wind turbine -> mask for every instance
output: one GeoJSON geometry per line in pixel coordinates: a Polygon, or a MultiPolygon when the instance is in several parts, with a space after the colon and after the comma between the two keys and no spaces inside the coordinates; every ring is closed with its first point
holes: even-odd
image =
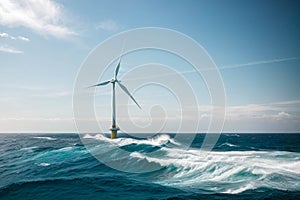
{"type": "Polygon", "coordinates": [[[110,83],[112,84],[112,89],[113,93],[112,98],[112,126],[110,130],[111,132],[111,139],[113,139],[117,138],[117,132],[119,129],[116,125],[116,103],[115,92],[115,88],[116,82],[124,92],[134,101],[137,106],[141,109],[140,105],[137,102],[134,98],[130,93],[126,87],[122,84],[121,85],[121,81],[117,78],[120,67],[121,59],[120,59],[116,68],[115,71],[114,77],[110,80],[105,81],[89,87],[95,87],[102,86],[106,85],[110,83]]]}

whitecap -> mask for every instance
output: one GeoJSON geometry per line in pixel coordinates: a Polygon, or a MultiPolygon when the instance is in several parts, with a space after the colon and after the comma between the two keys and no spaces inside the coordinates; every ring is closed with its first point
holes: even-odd
{"type": "Polygon", "coordinates": [[[299,153],[280,151],[241,151],[219,152],[208,152],[204,154],[198,149],[183,150],[185,149],[163,147],[161,150],[168,152],[164,157],[158,157],[153,154],[140,153],[134,152],[129,155],[137,159],[142,159],[172,169],[175,165],[176,169],[176,173],[164,179],[155,181],[156,183],[169,186],[182,188],[183,187],[208,190],[213,189],[204,185],[216,185],[215,192],[230,193],[234,194],[243,192],[250,189],[254,189],[258,187],[262,187],[280,189],[299,191],[300,185],[296,183],[300,181],[300,161],[293,158],[299,157],[299,153]],[[279,177],[281,181],[280,186],[276,181],[279,177]],[[294,181],[295,185],[291,186],[294,181]]]}
{"type": "Polygon", "coordinates": [[[224,146],[235,147],[240,147],[237,145],[235,145],[227,142],[222,144],[221,143],[220,147],[224,146]]]}
{"type": "Polygon", "coordinates": [[[68,147],[64,147],[53,151],[56,152],[64,152],[72,150],[74,147],[70,147],[72,146],[68,147]]]}
{"type": "MultiPolygon", "coordinates": [[[[148,162],[153,164],[162,166],[165,171],[164,177],[157,175],[152,181],[162,185],[185,189],[186,188],[198,190],[200,189],[213,192],[237,194],[250,189],[254,189],[262,187],[275,189],[295,191],[300,191],[300,159],[300,153],[283,151],[257,151],[253,150],[249,151],[216,151],[206,152],[202,150],[193,148],[187,149],[180,148],[180,145],[164,145],[177,142],[168,135],[158,135],[147,139],[119,138],[112,140],[101,134],[95,135],[85,135],[84,139],[96,139],[111,145],[115,145],[120,147],[133,144],[144,144],[162,147],[154,153],[137,152],[137,151],[129,153],[130,158],[130,162],[134,161],[138,163],[139,161],[148,162]],[[280,184],[277,183],[280,179],[280,184]]],[[[228,142],[222,145],[233,146],[237,146],[228,142]]],[[[126,162],[124,165],[132,166],[126,162]]],[[[104,145],[103,150],[108,148],[104,145]]]]}
{"type": "Polygon", "coordinates": [[[44,136],[37,136],[32,138],[39,139],[52,140],[56,140],[56,138],[44,136]]]}
{"type": "Polygon", "coordinates": [[[34,148],[35,149],[40,147],[35,146],[31,146],[33,147],[26,147],[19,149],[22,151],[27,151],[32,152],[34,148]]]}
{"type": "Polygon", "coordinates": [[[258,188],[254,186],[254,185],[250,183],[245,185],[244,185],[240,187],[233,189],[229,189],[221,193],[233,194],[236,194],[241,193],[247,190],[254,189],[258,188]]]}
{"type": "Polygon", "coordinates": [[[42,166],[45,167],[51,165],[50,163],[42,162],[43,163],[39,163],[38,166],[42,166]]]}
{"type": "Polygon", "coordinates": [[[118,145],[119,146],[124,146],[132,144],[145,144],[155,146],[160,146],[165,145],[169,143],[171,143],[175,145],[179,145],[181,144],[177,142],[169,136],[170,135],[164,134],[158,135],[154,137],[150,137],[146,139],[125,138],[118,138],[111,140],[111,139],[106,137],[102,134],[98,134],[94,135],[87,134],[82,137],[85,139],[95,139],[100,141],[107,142],[118,145]]]}

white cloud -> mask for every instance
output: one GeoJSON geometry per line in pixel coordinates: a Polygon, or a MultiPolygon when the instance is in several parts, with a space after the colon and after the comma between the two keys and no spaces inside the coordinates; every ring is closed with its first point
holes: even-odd
{"type": "MultiPolygon", "coordinates": [[[[56,37],[63,37],[77,34],[67,27],[63,25],[64,18],[61,7],[59,4],[50,0],[0,0],[0,24],[6,26],[11,27],[15,27],[22,26],[33,30],[43,35],[50,35],[56,37]]],[[[19,40],[26,39],[20,36],[19,40]]]]}
{"type": "Polygon", "coordinates": [[[286,106],[293,105],[297,104],[300,105],[300,100],[293,100],[289,101],[284,101],[271,103],[271,105],[281,105],[286,106]]]}
{"type": "Polygon", "coordinates": [[[3,38],[8,38],[13,40],[17,40],[26,41],[26,42],[30,41],[29,38],[21,36],[17,36],[17,37],[10,35],[9,34],[4,32],[0,32],[0,37],[3,38]]]}
{"type": "MultiPolygon", "coordinates": [[[[234,106],[226,106],[226,118],[230,120],[236,120],[236,121],[248,119],[259,119],[280,120],[291,119],[300,120],[300,117],[297,117],[296,112],[300,112],[300,103],[299,99],[294,101],[275,102],[267,104],[254,104],[234,106]],[[290,114],[294,112],[295,114],[290,114]]],[[[201,105],[203,106],[198,106],[198,110],[201,114],[202,117],[207,117],[207,118],[211,117],[213,106],[209,105],[201,105]]]]}
{"type": "Polygon", "coordinates": [[[16,54],[20,54],[24,52],[23,51],[17,50],[11,47],[5,46],[0,46],[0,51],[3,52],[16,54]]]}
{"type": "Polygon", "coordinates": [[[119,25],[117,24],[118,23],[112,20],[106,20],[101,22],[96,26],[96,29],[100,29],[108,31],[117,31],[119,29],[119,25]]]}
{"type": "Polygon", "coordinates": [[[288,113],[284,112],[280,112],[278,114],[271,116],[275,119],[278,120],[289,119],[293,117],[288,113]]]}
{"type": "Polygon", "coordinates": [[[29,39],[25,37],[21,36],[18,36],[17,39],[23,41],[29,41],[29,39]]]}
{"type": "MultiPolygon", "coordinates": [[[[266,104],[233,105],[226,106],[225,122],[223,131],[226,132],[257,132],[299,132],[300,128],[300,103],[299,99],[294,101],[273,102],[266,104]]],[[[205,132],[210,123],[210,120],[212,116],[212,105],[201,105],[196,108],[191,106],[189,109],[191,112],[195,109],[198,109],[200,116],[200,121],[199,126],[200,130],[205,132]]],[[[186,124],[196,123],[195,119],[190,119],[190,122],[186,124]]],[[[219,117],[217,114],[216,119],[220,119],[221,115],[219,117]]]]}
{"type": "Polygon", "coordinates": [[[5,38],[9,38],[9,35],[6,33],[0,33],[0,37],[5,38]]]}
{"type": "Polygon", "coordinates": [[[290,119],[294,119],[297,117],[289,113],[299,112],[300,110],[300,106],[299,102],[295,101],[292,105],[291,102],[282,102],[267,104],[254,104],[242,106],[232,106],[228,107],[227,111],[227,115],[236,119],[238,119],[242,117],[249,118],[264,119],[268,119],[273,120],[271,119],[281,120],[290,119]]]}

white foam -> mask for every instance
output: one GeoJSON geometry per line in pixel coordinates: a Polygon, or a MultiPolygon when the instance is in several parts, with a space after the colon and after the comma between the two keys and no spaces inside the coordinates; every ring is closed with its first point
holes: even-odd
{"type": "Polygon", "coordinates": [[[30,147],[27,147],[19,149],[22,151],[27,151],[32,152],[33,149],[38,148],[40,147],[34,146],[30,147]]]}
{"type": "MultiPolygon", "coordinates": [[[[166,168],[166,175],[162,179],[159,175],[155,180],[156,183],[169,186],[183,188],[181,187],[200,189],[216,192],[236,194],[251,189],[255,189],[260,187],[264,187],[285,190],[291,190],[300,191],[300,176],[300,153],[283,151],[228,151],[224,152],[218,151],[208,152],[198,149],[181,149],[179,144],[167,135],[160,135],[146,139],[120,138],[112,140],[100,134],[95,135],[85,135],[84,139],[94,139],[102,141],[108,144],[119,146],[119,147],[134,144],[146,144],[161,147],[158,153],[147,153],[133,152],[129,154],[131,158],[139,159],[145,161],[158,164],[166,168]],[[164,145],[169,143],[175,144],[173,148],[164,145]]],[[[233,145],[229,143],[224,143],[228,146],[233,145]]]]}
{"type": "Polygon", "coordinates": [[[65,147],[55,150],[52,151],[54,152],[64,152],[72,150],[74,147],[65,147]]]}
{"type": "Polygon", "coordinates": [[[221,146],[225,146],[234,147],[238,147],[240,146],[236,145],[229,143],[228,144],[227,142],[220,145],[221,146]]]}
{"type": "Polygon", "coordinates": [[[52,140],[56,140],[56,138],[43,136],[35,136],[37,137],[32,137],[36,139],[41,139],[52,140]]]}
{"type": "Polygon", "coordinates": [[[102,140],[106,140],[107,139],[104,135],[100,134],[93,135],[87,134],[86,134],[82,137],[85,139],[91,139],[102,140]]]}
{"type": "Polygon", "coordinates": [[[38,166],[43,166],[43,167],[51,165],[49,164],[51,163],[47,163],[43,162],[44,163],[39,163],[38,166]]]}
{"type": "Polygon", "coordinates": [[[82,137],[85,139],[95,139],[100,141],[107,142],[115,144],[119,146],[124,146],[132,144],[145,144],[155,146],[161,146],[169,143],[169,142],[176,145],[181,145],[175,141],[176,140],[170,138],[170,136],[166,134],[158,135],[158,136],[146,139],[142,139],[126,138],[120,138],[114,139],[112,140],[108,138],[101,134],[92,135],[88,134],[87,134],[82,137]]]}
{"type": "Polygon", "coordinates": [[[248,184],[247,184],[235,189],[229,189],[224,192],[221,193],[236,194],[241,193],[247,190],[251,189],[255,189],[258,188],[254,186],[254,185],[250,183],[248,184]]]}
{"type": "Polygon", "coordinates": [[[291,176],[294,182],[300,181],[300,161],[294,159],[293,155],[298,158],[300,153],[287,152],[247,151],[213,152],[209,152],[209,154],[201,154],[201,151],[196,149],[186,150],[175,148],[161,148],[168,153],[162,158],[152,156],[145,154],[135,152],[130,154],[130,156],[159,164],[165,167],[174,166],[178,167],[176,173],[169,178],[157,181],[157,183],[170,186],[179,187],[199,188],[211,190],[211,184],[207,189],[203,183],[214,183],[221,186],[216,187],[217,192],[231,193],[234,194],[242,192],[249,189],[254,189],[258,187],[269,187],[278,189],[295,190],[300,190],[300,186],[296,184],[292,187],[290,186],[291,182],[291,176]],[[281,183],[282,184],[272,183],[272,178],[268,178],[275,175],[278,176],[282,176],[281,183]],[[241,173],[248,174],[240,176],[241,173]],[[239,185],[235,185],[238,181],[239,185]]]}

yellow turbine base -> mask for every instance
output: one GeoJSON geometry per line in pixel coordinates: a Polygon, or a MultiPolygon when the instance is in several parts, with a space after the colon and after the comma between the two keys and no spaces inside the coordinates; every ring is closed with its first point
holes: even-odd
{"type": "Polygon", "coordinates": [[[117,130],[111,130],[111,139],[116,139],[117,137],[117,130]]]}

